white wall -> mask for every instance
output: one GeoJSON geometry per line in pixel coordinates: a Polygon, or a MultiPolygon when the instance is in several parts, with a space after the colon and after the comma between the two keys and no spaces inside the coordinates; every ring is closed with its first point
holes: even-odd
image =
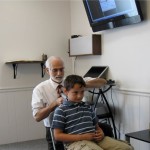
{"type": "Polygon", "coordinates": [[[32,140],[36,139],[45,138],[45,129],[42,122],[37,123],[33,118],[32,115],[31,102],[32,88],[18,88],[20,89],[15,89],[0,91],[0,116],[1,120],[0,127],[0,145],[3,144],[12,143],[16,142],[32,140]]]}
{"type": "Polygon", "coordinates": [[[0,127],[0,144],[4,144],[22,141],[32,140],[34,139],[45,138],[45,129],[42,122],[38,123],[34,120],[32,116],[31,103],[32,91],[34,86],[40,82],[49,78],[46,74],[44,78],[41,78],[41,68],[40,64],[18,64],[18,70],[16,79],[13,79],[13,69],[11,65],[7,65],[4,63],[8,61],[19,60],[41,60],[43,52],[49,56],[53,55],[60,56],[64,59],[66,67],[65,72],[69,75],[72,71],[71,59],[68,56],[68,40],[70,36],[70,4],[69,0],[61,1],[48,0],[44,1],[38,0],[7,0],[5,1],[0,1],[0,116],[1,120],[0,127]]]}
{"type": "MultiPolygon", "coordinates": [[[[150,87],[150,71],[148,68],[148,64],[150,63],[149,54],[150,56],[149,45],[149,36],[150,32],[149,28],[150,24],[149,17],[150,11],[149,0],[145,1],[141,1],[141,5],[146,17],[145,21],[139,24],[131,25],[109,30],[106,30],[102,32],[96,32],[96,34],[102,34],[102,56],[83,56],[77,58],[76,66],[77,74],[84,75],[87,70],[93,65],[109,65],[109,77],[119,82],[120,88],[133,90],[144,91],[149,91],[150,87]],[[83,68],[82,70],[79,68],[83,68]]],[[[71,34],[87,35],[93,33],[88,21],[85,10],[83,5],[82,0],[71,0],[71,34]]]]}
{"type": "MultiPolygon", "coordinates": [[[[4,63],[8,61],[19,60],[41,60],[43,52],[49,56],[54,55],[61,56],[64,58],[66,65],[66,74],[70,73],[71,69],[71,65],[69,65],[71,61],[68,55],[68,40],[70,36],[70,6],[68,0],[62,1],[58,1],[48,0],[44,1],[36,0],[32,1],[32,0],[27,1],[23,0],[16,1],[16,0],[6,1],[0,1],[0,53],[1,51],[0,60],[0,74],[1,72],[0,81],[0,89],[6,88],[21,87],[30,87],[34,86],[38,83],[43,80],[41,77],[41,68],[39,64],[22,64],[18,65],[17,79],[13,80],[13,70],[11,65],[7,65],[4,63]]],[[[46,75],[45,79],[48,77],[46,75]]]]}
{"type": "MultiPolygon", "coordinates": [[[[117,86],[113,88],[113,93],[109,92],[107,94],[108,99],[111,105],[115,104],[114,105],[117,111],[115,115],[116,126],[120,131],[121,135],[121,139],[124,139],[126,133],[145,129],[149,128],[150,116],[150,71],[149,67],[150,61],[149,57],[150,55],[149,45],[150,25],[150,0],[145,0],[141,2],[142,9],[144,13],[145,21],[141,23],[137,24],[99,32],[95,32],[102,35],[102,56],[78,56],[75,61],[75,68],[76,74],[84,75],[91,66],[105,65],[109,66],[108,78],[115,80],[117,84],[117,86]],[[113,97],[113,103],[112,102],[112,95],[113,97]]],[[[82,0],[71,0],[71,35],[88,35],[93,33],[88,21],[82,0]]],[[[146,143],[135,140],[131,140],[131,144],[134,146],[135,150],[150,150],[150,145],[146,143]]]]}
{"type": "MultiPolygon", "coordinates": [[[[70,34],[78,34],[85,35],[92,34],[83,5],[82,0],[71,0],[71,5],[69,4],[69,0],[58,1],[48,0],[44,1],[36,0],[32,1],[18,0],[19,1],[10,0],[6,1],[0,1],[0,53],[0,101],[1,107],[0,111],[2,122],[0,126],[0,129],[5,135],[0,134],[0,144],[1,144],[45,137],[42,124],[38,124],[32,120],[31,112],[29,112],[31,99],[32,88],[38,83],[48,78],[48,75],[41,79],[41,69],[39,65],[35,64],[20,64],[18,67],[17,79],[13,79],[13,71],[12,66],[4,64],[6,61],[13,60],[24,60],[41,59],[41,55],[45,52],[48,56],[53,55],[58,55],[63,57],[66,63],[66,75],[72,72],[71,60],[68,56],[68,39],[70,34]],[[13,131],[11,131],[11,137],[3,131],[10,131],[8,123],[13,123],[13,131]],[[23,133],[19,127],[20,122],[24,126],[25,130],[23,133]],[[34,128],[34,124],[36,126],[33,134],[31,135],[30,131],[34,128]],[[23,121],[19,113],[25,116],[23,121]],[[11,113],[16,121],[12,120],[11,113]],[[30,121],[24,124],[24,120],[30,121]],[[30,123],[32,128],[28,128],[30,123]],[[28,110],[24,109],[24,105],[28,110]],[[71,14],[70,11],[70,5],[71,7],[71,14]],[[71,22],[70,19],[70,13],[71,15],[71,22]],[[21,107],[23,111],[21,113],[21,107]],[[36,130],[39,133],[35,133],[36,130]]],[[[138,24],[100,32],[97,33],[102,35],[102,56],[87,56],[77,57],[75,64],[75,70],[77,74],[84,75],[89,68],[94,65],[107,65],[110,67],[109,72],[109,77],[119,82],[120,88],[114,91],[113,95],[115,96],[115,105],[118,110],[117,117],[117,125],[121,124],[121,133],[123,138],[125,132],[147,128],[150,121],[150,116],[149,112],[150,108],[149,88],[150,72],[148,68],[149,60],[148,58],[150,53],[149,50],[148,42],[150,30],[149,29],[150,7],[148,0],[141,2],[146,16],[146,21],[142,23],[138,24]],[[131,118],[138,118],[132,125],[131,118]],[[128,119],[128,109],[132,115],[128,119]]],[[[145,150],[149,150],[149,146],[144,144],[145,150]]],[[[135,142],[136,150],[141,150],[135,142]]]]}

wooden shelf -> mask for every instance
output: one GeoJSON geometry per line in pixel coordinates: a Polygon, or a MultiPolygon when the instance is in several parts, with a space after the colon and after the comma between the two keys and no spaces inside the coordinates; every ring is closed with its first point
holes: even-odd
{"type": "Polygon", "coordinates": [[[14,71],[14,79],[16,79],[17,73],[18,64],[32,64],[36,63],[37,65],[37,63],[41,65],[42,78],[43,78],[45,74],[44,70],[45,68],[45,64],[44,66],[45,62],[46,61],[38,60],[19,60],[17,61],[9,61],[5,63],[8,64],[12,64],[14,71]]]}

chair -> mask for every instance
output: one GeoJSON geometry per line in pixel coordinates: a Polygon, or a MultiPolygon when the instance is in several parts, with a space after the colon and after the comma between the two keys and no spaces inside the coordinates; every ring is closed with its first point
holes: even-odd
{"type": "Polygon", "coordinates": [[[52,140],[53,148],[54,150],[65,150],[65,149],[62,142],[59,142],[60,145],[61,143],[62,148],[60,149],[60,146],[58,149],[56,146],[57,141],[54,139],[53,129],[51,127],[53,119],[54,112],[52,112],[52,114],[51,112],[49,116],[50,128],[50,132],[52,140]]]}
{"type": "Polygon", "coordinates": [[[110,125],[106,123],[100,123],[99,121],[99,125],[100,127],[103,131],[105,136],[108,136],[114,138],[113,130],[112,129],[111,125],[110,125]]]}
{"type": "Polygon", "coordinates": [[[50,132],[52,140],[53,148],[55,150],[56,150],[55,143],[55,141],[52,128],[51,127],[53,119],[53,117],[54,113],[52,111],[49,116],[50,128],[50,132]]]}

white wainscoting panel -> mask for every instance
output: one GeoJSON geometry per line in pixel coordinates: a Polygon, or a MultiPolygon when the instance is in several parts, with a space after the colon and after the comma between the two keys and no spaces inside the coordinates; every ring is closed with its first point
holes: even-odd
{"type": "MultiPolygon", "coordinates": [[[[33,119],[32,114],[31,106],[32,88],[22,88],[18,89],[6,89],[0,90],[0,144],[4,144],[18,142],[31,140],[36,139],[45,138],[45,129],[42,122],[38,123],[33,119]]],[[[105,94],[110,104],[115,115],[115,119],[116,125],[118,131],[118,135],[121,139],[125,139],[125,134],[131,132],[147,129],[149,128],[150,118],[150,93],[146,93],[124,90],[114,89],[109,91],[105,94]]],[[[131,143],[134,147],[135,150],[150,150],[150,144],[137,140],[131,139],[131,143]]]]}
{"type": "MultiPolygon", "coordinates": [[[[149,128],[150,118],[150,93],[144,93],[136,91],[121,90],[117,89],[112,89],[114,90],[111,90],[106,93],[105,94],[111,106],[115,117],[115,121],[118,132],[118,138],[120,134],[120,138],[124,140],[125,138],[125,134],[128,133],[137,131],[147,129],[149,128]]],[[[150,150],[150,144],[148,143],[137,140],[131,138],[131,143],[133,146],[135,150],[150,150]]]]}
{"type": "Polygon", "coordinates": [[[31,103],[32,92],[32,88],[23,88],[19,89],[12,89],[0,90],[0,123],[0,144],[4,144],[31,140],[45,138],[45,129],[43,125],[43,122],[37,123],[32,116],[31,103]]]}

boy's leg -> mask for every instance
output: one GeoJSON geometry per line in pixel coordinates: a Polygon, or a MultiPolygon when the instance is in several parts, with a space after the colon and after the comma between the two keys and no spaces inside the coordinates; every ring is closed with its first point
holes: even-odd
{"type": "Polygon", "coordinates": [[[91,141],[82,140],[84,141],[80,141],[74,142],[65,148],[67,148],[67,150],[104,150],[101,148],[95,143],[91,141]]]}
{"type": "Polygon", "coordinates": [[[126,142],[117,140],[110,137],[106,136],[103,140],[98,143],[99,146],[105,150],[113,150],[111,149],[116,150],[134,150],[134,148],[128,144],[126,142]]]}

